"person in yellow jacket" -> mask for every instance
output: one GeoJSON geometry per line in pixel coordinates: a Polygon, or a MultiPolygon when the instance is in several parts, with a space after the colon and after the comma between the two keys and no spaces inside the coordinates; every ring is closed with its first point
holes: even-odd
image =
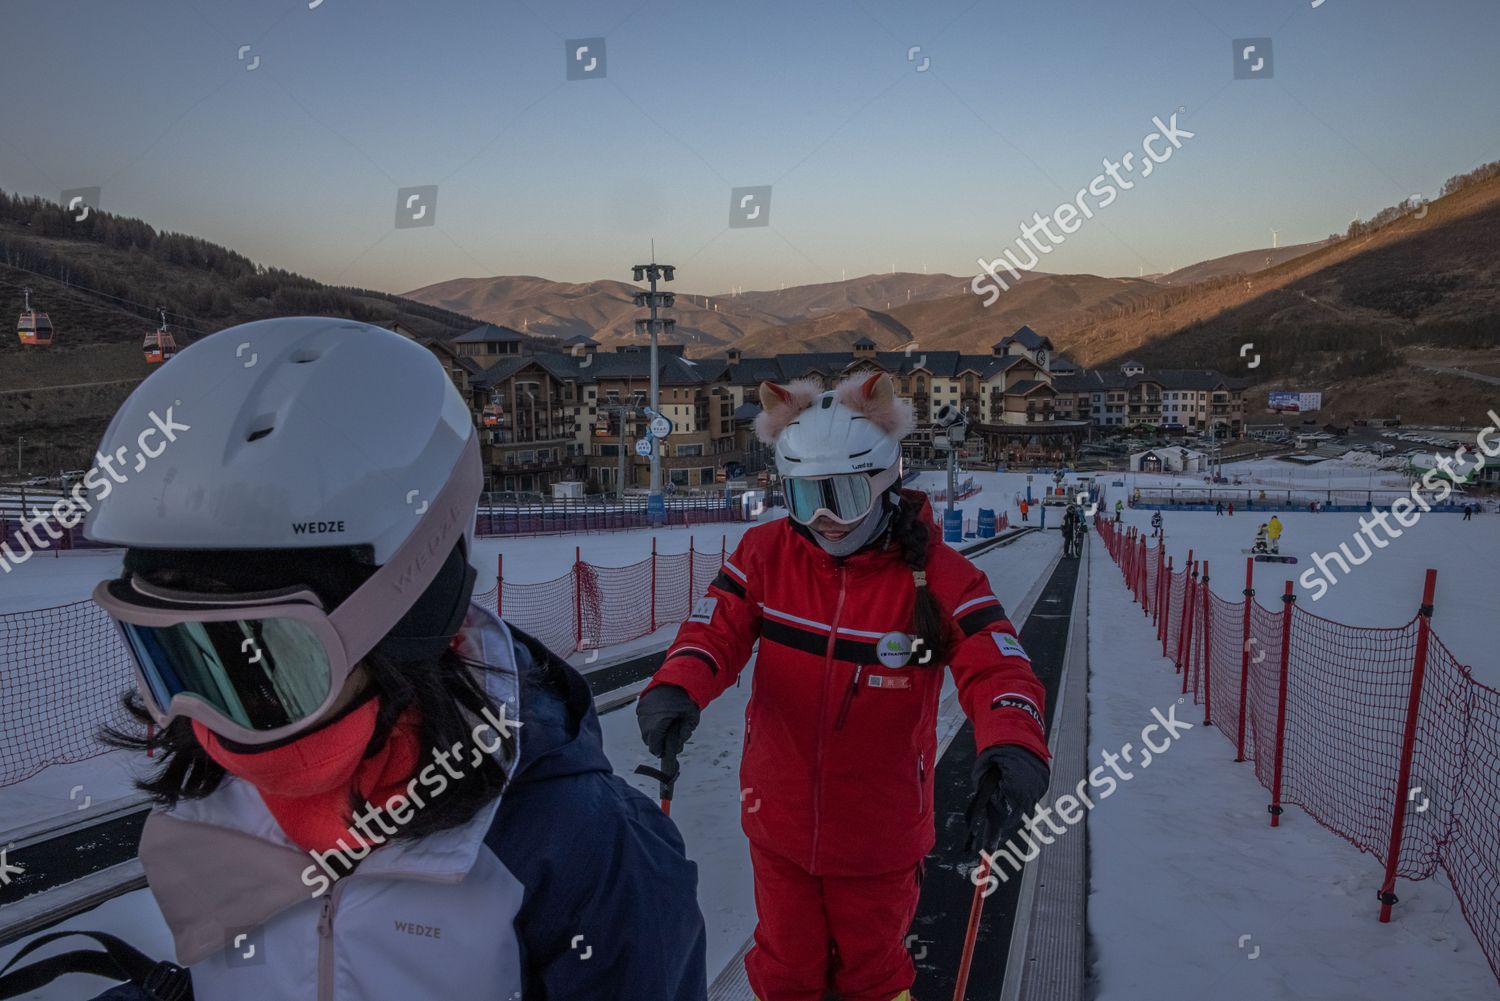
{"type": "Polygon", "coordinates": [[[1279,552],[1279,540],[1283,532],[1283,526],[1278,517],[1273,515],[1267,524],[1267,537],[1269,541],[1270,552],[1274,554],[1279,552]]]}

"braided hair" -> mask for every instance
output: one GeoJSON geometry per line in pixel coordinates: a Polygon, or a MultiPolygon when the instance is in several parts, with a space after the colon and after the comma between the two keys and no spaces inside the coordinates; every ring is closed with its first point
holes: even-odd
{"type": "Polygon", "coordinates": [[[900,547],[904,561],[912,571],[915,587],[914,617],[911,632],[932,655],[923,662],[942,663],[947,648],[946,620],[937,601],[928,587],[926,576],[931,534],[931,526],[920,516],[924,498],[919,492],[902,490],[890,530],[892,541],[900,547]]]}

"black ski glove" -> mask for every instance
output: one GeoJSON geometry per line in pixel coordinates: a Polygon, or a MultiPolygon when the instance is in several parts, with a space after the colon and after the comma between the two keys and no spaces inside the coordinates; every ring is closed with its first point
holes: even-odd
{"type": "Polygon", "coordinates": [[[995,745],[982,750],[977,757],[973,772],[974,792],[965,815],[969,831],[966,850],[982,849],[992,853],[1019,828],[1046,792],[1050,778],[1050,769],[1047,763],[1026,748],[1016,745],[995,745]]]}
{"type": "Polygon", "coordinates": [[[637,702],[637,715],[643,741],[652,755],[659,758],[680,753],[699,722],[700,710],[685,690],[677,685],[663,684],[648,690],[637,702]]]}

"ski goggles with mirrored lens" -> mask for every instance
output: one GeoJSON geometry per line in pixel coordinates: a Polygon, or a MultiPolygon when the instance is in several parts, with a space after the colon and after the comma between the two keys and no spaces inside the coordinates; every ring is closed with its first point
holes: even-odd
{"type": "Polygon", "coordinates": [[[161,724],[181,715],[195,719],[226,739],[245,744],[270,743],[294,735],[320,718],[337,698],[353,667],[342,638],[315,593],[300,587],[273,593],[210,595],[168,590],[133,577],[100,583],[93,594],[94,601],[114,619],[135,664],[138,688],[149,711],[161,724]]]}
{"type": "Polygon", "coordinates": [[[870,476],[864,472],[816,477],[795,477],[784,480],[784,489],[790,516],[799,523],[810,524],[820,515],[824,515],[841,524],[856,524],[869,514],[874,504],[875,492],[870,476]]]}

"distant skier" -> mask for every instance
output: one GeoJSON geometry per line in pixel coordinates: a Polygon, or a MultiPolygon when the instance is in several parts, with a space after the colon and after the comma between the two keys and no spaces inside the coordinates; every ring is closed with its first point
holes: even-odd
{"type": "Polygon", "coordinates": [[[1019,503],[1019,509],[1022,522],[1026,523],[1028,519],[1029,504],[1026,499],[1022,499],[1019,503]]]}
{"type": "Polygon", "coordinates": [[[1117,499],[1114,506],[1114,520],[1117,524],[1121,522],[1124,508],[1124,503],[1122,499],[1117,499]]]}
{"type": "Polygon", "coordinates": [[[1234,504],[1232,501],[1227,504],[1227,516],[1233,517],[1235,510],[1234,504]]]}
{"type": "Polygon", "coordinates": [[[1225,511],[1225,506],[1222,500],[1216,502],[1215,510],[1216,516],[1223,516],[1225,511]]]}
{"type": "Polygon", "coordinates": [[[1280,539],[1283,533],[1283,526],[1278,517],[1273,514],[1268,523],[1266,533],[1270,548],[1270,553],[1275,554],[1279,553],[1279,545],[1280,539]]]}
{"type": "Polygon", "coordinates": [[[1077,558],[1081,556],[1082,537],[1085,528],[1083,515],[1076,502],[1070,501],[1066,508],[1061,527],[1064,540],[1064,555],[1068,558],[1077,558]]]}
{"type": "Polygon", "coordinates": [[[1474,505],[1466,503],[1463,508],[1464,515],[1463,520],[1467,521],[1472,519],[1474,505]]]}
{"type": "Polygon", "coordinates": [[[760,1001],[816,1001],[832,990],[845,1001],[907,1000],[916,972],[905,943],[919,899],[923,860],[934,844],[935,720],[947,665],[976,736],[971,813],[979,840],[998,845],[1036,804],[1049,784],[1041,684],[985,575],[933,533],[931,508],[925,495],[901,491],[901,440],[913,425],[909,402],[898,399],[889,375],[847,379],[831,392],[812,381],[761,385],[756,434],[773,449],[786,486],[790,517],[752,527],[685,622],[636,708],[643,739],[653,755],[680,751],[711,701],[735,685],[752,653],[756,656],[741,763],[742,823],[750,843],[758,923],[745,964],[751,988],[760,1001]]]}
{"type": "Polygon", "coordinates": [[[1152,530],[1152,538],[1161,537],[1163,529],[1163,518],[1160,511],[1154,512],[1150,523],[1152,530]]]}
{"type": "Polygon", "coordinates": [[[1252,546],[1251,552],[1258,555],[1267,554],[1271,552],[1268,535],[1268,524],[1262,523],[1259,527],[1252,546]]]}

